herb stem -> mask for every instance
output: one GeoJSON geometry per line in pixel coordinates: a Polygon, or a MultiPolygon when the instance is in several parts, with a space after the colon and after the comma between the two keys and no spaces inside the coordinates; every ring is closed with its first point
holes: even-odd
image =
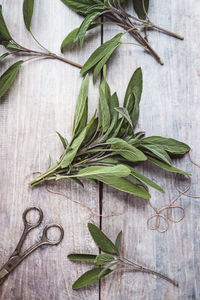
{"type": "Polygon", "coordinates": [[[125,258],[119,258],[119,262],[120,261],[126,264],[132,265],[136,271],[137,270],[143,272],[152,274],[164,279],[169,282],[178,287],[178,283],[167,276],[153,270],[145,267],[141,265],[131,261],[129,259],[125,258]]]}
{"type": "Polygon", "coordinates": [[[39,46],[43,49],[49,53],[53,53],[49,50],[44,46],[40,43],[34,35],[32,31],[30,29],[30,33],[32,37],[39,46]]]}
{"type": "Polygon", "coordinates": [[[13,42],[14,44],[22,49],[20,52],[28,53],[29,54],[34,54],[43,56],[43,58],[45,58],[56,59],[68,64],[69,64],[76,67],[80,69],[82,68],[82,65],[79,64],[63,57],[57,55],[53,53],[51,53],[51,52],[43,47],[46,51],[48,51],[48,53],[43,52],[30,49],[24,47],[20,45],[16,42],[13,39],[13,42]]]}
{"type": "Polygon", "coordinates": [[[131,15],[123,10],[125,12],[126,16],[138,22],[140,22],[147,26],[147,28],[154,28],[176,38],[182,40],[185,38],[181,36],[180,35],[163,28],[154,24],[149,20],[148,21],[141,19],[140,19],[136,17],[131,15]]]}
{"type": "Polygon", "coordinates": [[[180,36],[180,35],[175,33],[163,28],[152,23],[148,23],[151,24],[152,27],[158,29],[158,30],[163,32],[178,39],[183,40],[184,40],[184,37],[180,36]]]}

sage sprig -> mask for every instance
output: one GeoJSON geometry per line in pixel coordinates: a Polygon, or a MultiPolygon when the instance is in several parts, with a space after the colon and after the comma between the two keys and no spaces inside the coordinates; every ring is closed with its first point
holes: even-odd
{"type": "Polygon", "coordinates": [[[29,58],[25,60],[20,59],[20,60],[16,62],[11,66],[5,72],[0,78],[0,98],[5,94],[12,85],[19,72],[22,65],[26,62],[32,59],[39,58],[39,59],[44,58],[56,59],[64,62],[79,68],[82,68],[82,66],[78,64],[63,57],[61,57],[53,53],[46,48],[36,39],[31,30],[31,24],[34,6],[34,0],[24,0],[23,5],[23,11],[24,21],[26,28],[30,33],[38,45],[44,50],[43,52],[29,49],[22,46],[14,40],[9,31],[5,22],[2,12],[2,7],[0,4],[0,45],[5,46],[6,52],[0,56],[0,64],[9,56],[21,57],[24,56],[29,56],[29,58]]]}
{"type": "Polygon", "coordinates": [[[88,285],[97,281],[111,273],[121,269],[126,269],[134,271],[138,271],[155,275],[161,278],[166,280],[176,286],[178,286],[177,282],[162,274],[157,272],[137,263],[130,260],[122,256],[120,250],[121,239],[122,235],[122,231],[120,231],[114,243],[96,226],[92,223],[88,223],[88,228],[91,235],[94,241],[101,250],[107,253],[99,254],[91,254],[73,253],[68,255],[68,258],[73,261],[79,261],[93,263],[96,267],[86,272],[77,279],[72,286],[73,289],[78,289],[88,285]]]}
{"type": "Polygon", "coordinates": [[[142,71],[139,67],[134,73],[130,80],[125,94],[123,107],[120,107],[117,93],[111,94],[110,88],[106,80],[106,67],[104,67],[103,77],[99,87],[99,95],[98,112],[95,112],[89,123],[87,120],[88,116],[88,98],[89,76],[86,75],[82,83],[76,106],[72,134],[72,139],[70,143],[60,134],[58,135],[64,147],[64,151],[57,163],[45,172],[34,179],[30,184],[33,186],[45,181],[64,179],[72,179],[83,186],[82,179],[88,179],[94,182],[100,181],[117,189],[145,199],[149,199],[150,195],[148,191],[148,187],[154,188],[161,192],[164,192],[160,186],[136,170],[137,164],[147,161],[165,170],[182,174],[189,174],[172,166],[172,156],[182,155],[191,150],[189,146],[174,139],[155,136],[144,138],[145,132],[142,131],[136,132],[135,129],[139,116],[139,107],[142,91],[142,71]]]}
{"type": "MultiPolygon", "coordinates": [[[[149,0],[132,0],[134,10],[137,16],[129,14],[124,7],[128,1],[120,0],[122,1],[112,0],[82,0],[81,2],[77,0],[61,0],[65,5],[84,17],[84,19],[80,26],[68,34],[61,44],[61,51],[63,52],[69,44],[77,44],[78,41],[82,47],[87,31],[88,31],[102,24],[101,17],[104,17],[103,23],[110,23],[120,27],[127,32],[136,40],[138,44],[130,43],[131,44],[138,45],[150,54],[162,65],[163,63],[160,57],[148,41],[146,34],[147,31],[154,29],[179,39],[184,39],[181,36],[154,24],[150,19],[148,15],[149,0]]],[[[94,79],[95,81],[97,74],[108,60],[112,54],[119,45],[124,44],[121,40],[124,34],[120,33],[115,36],[110,40],[109,40],[102,45],[91,55],[81,71],[83,73],[93,68],[96,73],[94,79]]]]}

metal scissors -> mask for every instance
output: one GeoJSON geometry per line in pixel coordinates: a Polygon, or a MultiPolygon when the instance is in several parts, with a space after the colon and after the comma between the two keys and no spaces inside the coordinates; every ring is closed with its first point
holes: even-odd
{"type": "Polygon", "coordinates": [[[23,215],[24,229],[21,237],[18,243],[16,248],[8,260],[0,270],[0,285],[6,280],[8,275],[30,254],[34,251],[41,246],[46,245],[58,245],[62,240],[64,236],[64,232],[63,227],[57,224],[52,224],[45,227],[40,241],[37,242],[23,253],[21,255],[21,249],[26,238],[28,233],[33,229],[39,226],[41,223],[43,219],[43,213],[41,209],[37,207],[33,206],[33,207],[28,208],[24,211],[23,215]],[[60,236],[58,240],[54,241],[50,240],[47,235],[48,230],[52,228],[58,228],[60,232],[60,236]],[[27,214],[31,211],[36,211],[39,213],[39,217],[38,221],[34,224],[28,221],[27,220],[27,214]]]}

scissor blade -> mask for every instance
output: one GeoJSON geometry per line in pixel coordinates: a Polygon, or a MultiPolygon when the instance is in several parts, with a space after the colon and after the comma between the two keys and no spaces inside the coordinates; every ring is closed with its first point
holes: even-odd
{"type": "Polygon", "coordinates": [[[7,276],[9,273],[5,268],[4,268],[0,270],[0,285],[6,280],[7,276]]]}

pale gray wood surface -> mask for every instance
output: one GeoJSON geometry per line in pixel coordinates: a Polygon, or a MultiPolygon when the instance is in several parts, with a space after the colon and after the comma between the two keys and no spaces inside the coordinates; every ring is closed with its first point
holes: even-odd
{"type": "MultiPolygon", "coordinates": [[[[55,133],[56,129],[69,138],[71,132],[75,102],[81,82],[79,70],[58,61],[43,60],[28,63],[24,65],[13,87],[3,98],[0,108],[0,217],[1,221],[0,238],[0,263],[4,264],[16,244],[23,228],[21,216],[25,208],[32,205],[39,205],[44,210],[44,223],[56,222],[63,225],[65,232],[64,242],[56,247],[47,247],[36,252],[20,265],[0,289],[0,299],[12,300],[21,299],[25,300],[46,299],[82,299],[121,300],[200,299],[199,265],[200,213],[199,200],[190,199],[184,196],[179,202],[186,208],[186,218],[180,224],[171,224],[167,233],[162,234],[146,229],[146,221],[152,212],[146,201],[126,195],[105,186],[103,190],[103,213],[123,211],[127,204],[127,210],[123,216],[105,218],[91,217],[87,210],[59,196],[47,193],[43,185],[34,189],[26,187],[32,171],[45,170],[48,164],[48,154],[56,159],[61,152],[62,148],[55,133]],[[87,221],[93,221],[97,226],[101,223],[102,229],[114,240],[118,231],[123,230],[123,238],[122,249],[125,256],[135,260],[164,273],[177,280],[180,285],[178,289],[162,280],[149,275],[137,273],[116,273],[101,281],[101,290],[97,284],[79,291],[72,291],[71,286],[75,279],[89,267],[85,264],[72,263],[67,260],[67,254],[73,251],[81,251],[94,253],[98,251],[87,231],[87,221]]],[[[130,77],[137,66],[142,66],[144,78],[144,90],[141,105],[139,128],[146,130],[147,135],[160,135],[173,137],[189,143],[193,149],[192,156],[194,160],[199,161],[199,94],[200,58],[199,53],[200,3],[194,0],[163,1],[153,0],[151,6],[150,15],[155,23],[184,35],[186,39],[182,42],[156,32],[151,33],[150,40],[165,62],[163,68],[139,48],[123,45],[108,63],[108,80],[113,92],[117,91],[121,101],[130,77]]],[[[67,8],[59,1],[36,1],[32,30],[41,42],[53,51],[59,53],[59,47],[64,35],[81,22],[81,18],[67,8]]],[[[13,36],[20,43],[31,48],[38,48],[24,27],[22,13],[22,1],[9,1],[1,0],[6,21],[13,36]]],[[[72,182],[51,185],[53,189],[63,191],[73,199],[84,202],[97,212],[99,209],[99,191],[87,182],[85,191],[72,182]]],[[[148,165],[142,169],[167,191],[164,196],[152,190],[152,202],[159,207],[168,203],[169,199],[177,195],[173,182],[173,176],[148,165]]],[[[82,64],[89,55],[100,43],[100,36],[91,35],[87,42],[87,46],[80,51],[76,50],[65,55],[82,64]]],[[[199,194],[199,170],[190,163],[186,157],[181,160],[177,160],[176,165],[192,173],[193,183],[191,193],[199,194]]],[[[91,81],[90,88],[90,114],[94,111],[97,101],[97,85],[94,89],[91,81]]],[[[105,41],[119,31],[112,25],[104,25],[103,40],[105,41]]],[[[29,245],[39,237],[40,231],[30,233],[29,245]]],[[[1,74],[12,61],[10,58],[1,68],[1,74]]],[[[128,35],[123,40],[132,41],[128,35]]]]}

